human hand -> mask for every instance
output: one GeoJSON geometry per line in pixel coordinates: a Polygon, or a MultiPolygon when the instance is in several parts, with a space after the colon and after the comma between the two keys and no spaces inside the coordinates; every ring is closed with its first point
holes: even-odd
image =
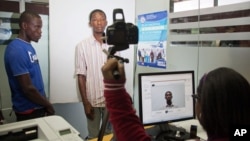
{"type": "Polygon", "coordinates": [[[52,105],[50,104],[49,106],[45,107],[46,111],[46,115],[49,116],[50,115],[54,115],[55,113],[55,111],[52,105]]]}
{"type": "Polygon", "coordinates": [[[83,105],[84,107],[86,117],[91,120],[94,120],[94,109],[90,103],[88,103],[90,102],[86,103],[83,105]]]}
{"type": "Polygon", "coordinates": [[[102,69],[102,73],[105,80],[116,80],[116,79],[113,74],[114,70],[117,70],[119,73],[120,77],[119,79],[123,80],[125,79],[125,75],[124,64],[122,61],[123,60],[118,60],[115,58],[112,58],[108,59],[106,63],[103,65],[101,71],[102,69]]]}

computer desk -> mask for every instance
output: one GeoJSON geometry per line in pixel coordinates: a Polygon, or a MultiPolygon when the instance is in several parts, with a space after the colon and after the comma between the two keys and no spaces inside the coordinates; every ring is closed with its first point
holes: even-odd
{"type": "MultiPolygon", "coordinates": [[[[176,122],[173,122],[169,124],[175,125],[175,126],[184,128],[188,133],[190,130],[191,125],[193,125],[197,126],[197,136],[200,137],[201,140],[207,140],[207,135],[203,128],[202,127],[197,119],[192,119],[188,120],[176,122]]],[[[103,141],[110,141],[112,139],[113,135],[114,134],[108,134],[110,135],[106,135],[103,137],[103,141]]],[[[91,139],[93,140],[89,140],[92,141],[96,141],[99,139],[91,139]]],[[[145,128],[149,128],[153,126],[145,126],[145,128]]]]}
{"type": "MultiPolygon", "coordinates": [[[[109,134],[104,136],[102,141],[110,141],[112,139],[113,135],[114,134],[109,134]]],[[[99,139],[96,138],[94,139],[88,140],[91,141],[97,141],[99,139]]]]}
{"type": "Polygon", "coordinates": [[[200,137],[201,140],[207,140],[207,136],[206,132],[200,124],[198,120],[196,119],[192,119],[188,120],[176,122],[170,123],[178,127],[182,127],[183,128],[188,132],[190,132],[190,129],[191,125],[196,125],[197,127],[197,136],[200,137]]]}

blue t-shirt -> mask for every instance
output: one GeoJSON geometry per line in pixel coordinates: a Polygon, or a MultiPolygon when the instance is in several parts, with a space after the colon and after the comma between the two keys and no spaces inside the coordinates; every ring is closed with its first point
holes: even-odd
{"type": "Polygon", "coordinates": [[[11,91],[12,102],[14,111],[17,112],[24,112],[28,110],[39,108],[41,108],[41,105],[38,105],[34,103],[25,97],[20,85],[19,84],[17,78],[16,80],[16,76],[29,73],[32,83],[42,96],[46,97],[45,93],[43,81],[41,72],[38,59],[35,50],[30,43],[27,42],[18,38],[16,38],[8,45],[5,51],[4,62],[5,62],[5,66],[11,91]]]}

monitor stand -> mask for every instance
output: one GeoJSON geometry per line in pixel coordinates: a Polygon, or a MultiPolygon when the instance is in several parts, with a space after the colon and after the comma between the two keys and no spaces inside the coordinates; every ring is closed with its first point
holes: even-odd
{"type": "Polygon", "coordinates": [[[152,140],[153,141],[164,141],[164,140],[182,141],[189,139],[190,139],[190,135],[184,128],[178,127],[175,126],[168,123],[161,123],[163,124],[159,124],[152,126],[154,127],[147,128],[146,131],[149,136],[151,136],[152,140]]]}

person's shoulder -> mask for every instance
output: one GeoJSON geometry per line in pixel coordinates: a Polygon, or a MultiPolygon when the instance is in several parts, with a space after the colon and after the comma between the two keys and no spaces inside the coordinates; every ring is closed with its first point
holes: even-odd
{"type": "Polygon", "coordinates": [[[90,36],[83,39],[79,42],[78,41],[77,46],[83,46],[83,45],[91,43],[95,41],[95,39],[93,35],[90,36]]]}
{"type": "Polygon", "coordinates": [[[7,46],[10,46],[19,42],[20,40],[19,41],[16,37],[15,39],[12,39],[7,46]]]}
{"type": "Polygon", "coordinates": [[[84,38],[78,42],[77,45],[80,44],[81,44],[87,40],[89,38],[84,38]]]}
{"type": "Polygon", "coordinates": [[[6,50],[10,50],[13,49],[18,50],[18,49],[22,50],[23,49],[20,44],[21,44],[21,41],[18,39],[14,39],[11,41],[10,42],[7,46],[6,50]]]}

